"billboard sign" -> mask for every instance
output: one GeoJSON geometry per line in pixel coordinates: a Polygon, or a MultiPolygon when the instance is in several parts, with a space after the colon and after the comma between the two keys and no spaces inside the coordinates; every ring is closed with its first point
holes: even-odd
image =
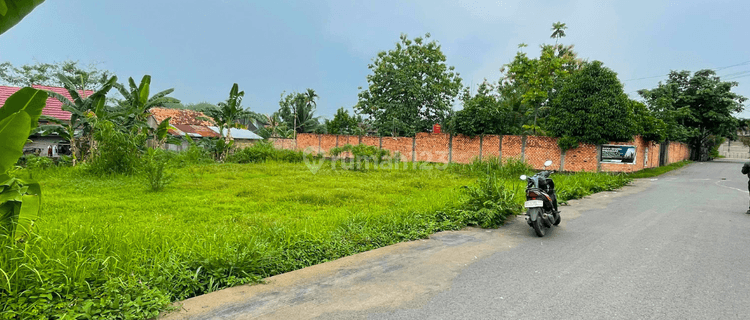
{"type": "Polygon", "coordinates": [[[636,147],[631,145],[601,145],[601,151],[600,158],[602,163],[614,163],[631,164],[635,164],[636,158],[636,147]]]}

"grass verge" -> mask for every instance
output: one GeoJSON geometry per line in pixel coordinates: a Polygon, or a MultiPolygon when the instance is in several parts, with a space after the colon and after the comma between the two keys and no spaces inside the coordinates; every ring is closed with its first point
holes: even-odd
{"type": "Polygon", "coordinates": [[[628,174],[629,177],[634,179],[643,178],[649,178],[661,175],[670,171],[678,169],[693,162],[689,160],[682,161],[659,167],[645,169],[640,171],[628,174]]]}

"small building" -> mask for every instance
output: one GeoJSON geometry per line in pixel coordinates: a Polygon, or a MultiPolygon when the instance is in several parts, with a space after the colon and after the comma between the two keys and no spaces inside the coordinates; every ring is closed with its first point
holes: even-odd
{"type": "MultiPolygon", "coordinates": [[[[248,147],[259,141],[263,140],[263,138],[250,130],[237,128],[232,128],[230,132],[231,136],[234,141],[234,146],[237,148],[243,148],[248,147]]],[[[215,126],[210,126],[209,128],[218,134],[220,133],[219,128],[215,126]]]]}
{"type": "MultiPolygon", "coordinates": [[[[209,128],[215,124],[210,118],[201,112],[190,110],[182,109],[150,108],[151,115],[148,119],[148,123],[150,127],[155,128],[164,120],[171,117],[170,124],[173,128],[169,129],[168,133],[176,137],[183,137],[188,136],[194,139],[200,139],[204,137],[213,138],[218,138],[221,136],[217,133],[209,128]]],[[[165,144],[165,149],[175,151],[181,151],[187,149],[189,145],[188,141],[183,141],[180,145],[170,144],[165,144]]]]}
{"type": "MultiPolygon", "coordinates": [[[[49,135],[45,136],[37,135],[33,135],[28,138],[33,142],[24,145],[24,154],[35,154],[43,156],[55,157],[64,154],[70,154],[70,147],[69,142],[57,135],[49,135]]],[[[69,123],[71,117],[71,113],[62,109],[63,102],[51,97],[47,99],[46,105],[42,112],[42,115],[52,117],[65,123],[69,123]]],[[[13,94],[20,90],[20,87],[4,86],[0,86],[0,105],[4,105],[5,101],[13,94]]],[[[62,95],[71,100],[73,99],[65,88],[36,85],[32,85],[33,88],[42,90],[51,91],[62,95]]],[[[82,90],[78,93],[85,96],[95,93],[90,90],[82,90]]],[[[39,125],[54,124],[40,118],[39,125]]]]}

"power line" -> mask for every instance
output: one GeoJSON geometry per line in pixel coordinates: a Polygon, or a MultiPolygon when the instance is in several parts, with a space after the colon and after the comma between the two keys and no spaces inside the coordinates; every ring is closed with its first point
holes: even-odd
{"type": "MultiPolygon", "coordinates": [[[[717,68],[713,69],[708,69],[710,70],[717,71],[722,70],[733,67],[750,64],[750,61],[746,61],[740,63],[722,67],[717,68]]],[[[657,78],[662,77],[669,76],[669,74],[665,74],[665,75],[652,76],[648,77],[637,78],[624,80],[622,82],[632,81],[648,79],[657,78]]]]}

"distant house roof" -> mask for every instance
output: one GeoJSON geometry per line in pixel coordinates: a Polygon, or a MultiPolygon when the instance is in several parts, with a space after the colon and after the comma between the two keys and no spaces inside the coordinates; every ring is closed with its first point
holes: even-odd
{"type": "Polygon", "coordinates": [[[171,117],[170,122],[171,125],[187,125],[210,126],[214,125],[213,121],[207,116],[201,112],[191,110],[179,109],[155,108],[151,108],[149,111],[156,121],[158,123],[162,122],[165,118],[171,117]]]}
{"type": "MultiPolygon", "coordinates": [[[[235,129],[231,129],[231,134],[232,138],[236,139],[257,140],[262,140],[263,138],[249,130],[243,129],[233,128],[235,129]]],[[[212,126],[208,127],[218,134],[220,133],[218,127],[212,126]]]]}
{"type": "MultiPolygon", "coordinates": [[[[54,98],[50,97],[47,101],[46,107],[42,110],[42,115],[46,115],[60,120],[69,121],[72,113],[62,110],[62,102],[54,98]]],[[[22,88],[18,87],[0,86],[0,105],[3,105],[8,98],[22,88]]],[[[62,95],[71,100],[73,99],[68,93],[67,89],[59,87],[53,87],[37,85],[33,85],[32,88],[55,92],[62,95]]],[[[90,95],[94,93],[91,89],[84,91],[79,91],[79,94],[90,95]]]]}
{"type": "Polygon", "coordinates": [[[171,117],[169,124],[175,128],[167,131],[171,134],[178,136],[205,137],[220,137],[220,135],[208,127],[214,125],[213,121],[203,113],[197,111],[181,109],[151,108],[150,112],[157,124],[169,117],[171,117]]]}

